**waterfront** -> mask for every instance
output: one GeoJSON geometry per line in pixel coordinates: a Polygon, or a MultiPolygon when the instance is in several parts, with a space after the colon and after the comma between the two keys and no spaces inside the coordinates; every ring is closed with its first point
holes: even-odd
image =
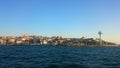
{"type": "Polygon", "coordinates": [[[99,46],[94,47],[90,46],[0,46],[0,68],[32,68],[114,68],[120,68],[120,46],[102,47],[97,47],[99,46]]]}
{"type": "Polygon", "coordinates": [[[103,40],[100,38],[87,38],[83,37],[79,38],[65,38],[61,36],[53,36],[49,37],[45,36],[47,37],[41,36],[37,36],[35,35],[29,36],[23,35],[25,36],[0,36],[0,45],[54,45],[55,46],[60,45],[75,46],[84,46],[88,45],[88,46],[92,45],[90,46],[95,45],[96,46],[100,45],[105,46],[109,46],[107,45],[112,46],[110,45],[116,46],[116,43],[110,42],[103,40]]]}

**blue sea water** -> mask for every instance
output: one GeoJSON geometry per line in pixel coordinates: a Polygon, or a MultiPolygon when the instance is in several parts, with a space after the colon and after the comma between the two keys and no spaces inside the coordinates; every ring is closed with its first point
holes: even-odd
{"type": "Polygon", "coordinates": [[[0,68],[120,68],[120,46],[112,47],[99,47],[81,46],[0,46],[0,68]]]}

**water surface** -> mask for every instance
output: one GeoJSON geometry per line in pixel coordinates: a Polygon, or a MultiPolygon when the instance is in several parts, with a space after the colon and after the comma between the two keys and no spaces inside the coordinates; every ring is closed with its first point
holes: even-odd
{"type": "Polygon", "coordinates": [[[99,47],[81,46],[80,47],[74,46],[0,46],[0,68],[120,68],[120,48],[119,46],[113,47],[99,47]]]}

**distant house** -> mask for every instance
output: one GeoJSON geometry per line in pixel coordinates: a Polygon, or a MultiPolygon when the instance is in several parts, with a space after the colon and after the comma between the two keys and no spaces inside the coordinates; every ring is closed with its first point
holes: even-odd
{"type": "Polygon", "coordinates": [[[43,45],[47,45],[49,43],[45,40],[43,40],[42,43],[43,45]]]}
{"type": "Polygon", "coordinates": [[[3,44],[4,41],[1,39],[0,40],[0,44],[3,44]]]}
{"type": "Polygon", "coordinates": [[[17,39],[16,44],[22,44],[22,40],[18,40],[17,39]]]}
{"type": "Polygon", "coordinates": [[[15,39],[12,38],[8,40],[8,44],[15,44],[15,39]]]}
{"type": "Polygon", "coordinates": [[[6,45],[6,39],[0,39],[0,44],[2,45],[6,45]]]}
{"type": "Polygon", "coordinates": [[[17,37],[16,40],[15,44],[22,44],[23,42],[22,43],[22,38],[21,37],[17,37]]]}

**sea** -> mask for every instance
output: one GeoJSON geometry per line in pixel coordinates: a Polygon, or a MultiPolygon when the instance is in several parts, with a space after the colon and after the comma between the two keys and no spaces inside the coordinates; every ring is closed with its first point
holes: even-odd
{"type": "Polygon", "coordinates": [[[22,46],[0,46],[0,68],[120,68],[120,46],[34,46],[24,46],[20,45],[22,46]]]}

